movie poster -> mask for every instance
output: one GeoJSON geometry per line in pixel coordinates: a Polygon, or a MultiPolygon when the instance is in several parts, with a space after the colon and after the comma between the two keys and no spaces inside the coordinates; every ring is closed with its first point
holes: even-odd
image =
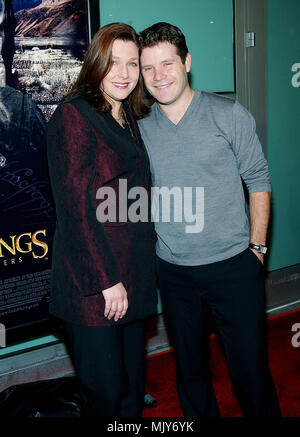
{"type": "Polygon", "coordinates": [[[55,226],[55,216],[48,176],[46,152],[46,130],[47,122],[58,104],[70,88],[77,76],[89,41],[88,14],[88,0],[0,0],[0,145],[0,322],[8,330],[34,323],[48,318],[48,311],[51,268],[52,243],[55,226]]]}

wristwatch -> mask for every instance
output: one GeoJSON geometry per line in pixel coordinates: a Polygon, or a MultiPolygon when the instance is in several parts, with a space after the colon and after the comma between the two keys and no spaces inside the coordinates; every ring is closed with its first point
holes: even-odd
{"type": "Polygon", "coordinates": [[[266,254],[267,250],[267,246],[254,244],[252,243],[250,243],[249,246],[249,248],[253,249],[262,254],[266,254]]]}

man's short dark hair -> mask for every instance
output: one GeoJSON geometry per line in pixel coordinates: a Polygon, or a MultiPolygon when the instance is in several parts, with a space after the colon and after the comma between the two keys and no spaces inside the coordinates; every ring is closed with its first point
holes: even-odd
{"type": "Polygon", "coordinates": [[[140,32],[139,38],[141,49],[148,47],[152,47],[158,45],[159,43],[166,42],[173,44],[176,48],[177,53],[180,57],[183,64],[185,63],[186,57],[188,50],[186,43],[185,37],[181,30],[177,27],[168,23],[164,22],[159,22],[147,28],[140,32]]]}

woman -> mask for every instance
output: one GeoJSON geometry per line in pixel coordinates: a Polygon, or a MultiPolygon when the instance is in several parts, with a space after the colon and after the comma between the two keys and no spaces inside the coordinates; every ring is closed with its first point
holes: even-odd
{"type": "Polygon", "coordinates": [[[149,162],[135,120],[147,112],[142,100],[142,85],[139,68],[139,53],[137,35],[130,26],[118,22],[103,27],[95,35],[87,51],[80,74],[71,91],[55,112],[48,125],[48,153],[50,176],[57,213],[57,225],[54,242],[50,312],[64,321],[68,338],[72,347],[75,365],[81,384],[81,416],[140,416],[143,407],[145,358],[145,318],[156,311],[156,294],[154,268],[154,230],[151,220],[130,222],[127,217],[119,218],[120,206],[134,202],[125,198],[132,187],[149,188],[149,162]],[[96,198],[103,197],[101,201],[107,203],[109,198],[98,194],[104,188],[115,194],[115,201],[107,206],[115,221],[100,222],[95,214],[102,202],[96,198]],[[124,183],[128,190],[124,196],[124,183]]]}

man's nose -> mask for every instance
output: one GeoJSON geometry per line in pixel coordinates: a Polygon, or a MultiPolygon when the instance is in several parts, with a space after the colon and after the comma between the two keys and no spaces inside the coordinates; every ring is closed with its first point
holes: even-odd
{"type": "Polygon", "coordinates": [[[154,70],[154,74],[153,78],[155,81],[159,81],[163,79],[165,76],[165,74],[162,69],[159,68],[154,70]]]}

